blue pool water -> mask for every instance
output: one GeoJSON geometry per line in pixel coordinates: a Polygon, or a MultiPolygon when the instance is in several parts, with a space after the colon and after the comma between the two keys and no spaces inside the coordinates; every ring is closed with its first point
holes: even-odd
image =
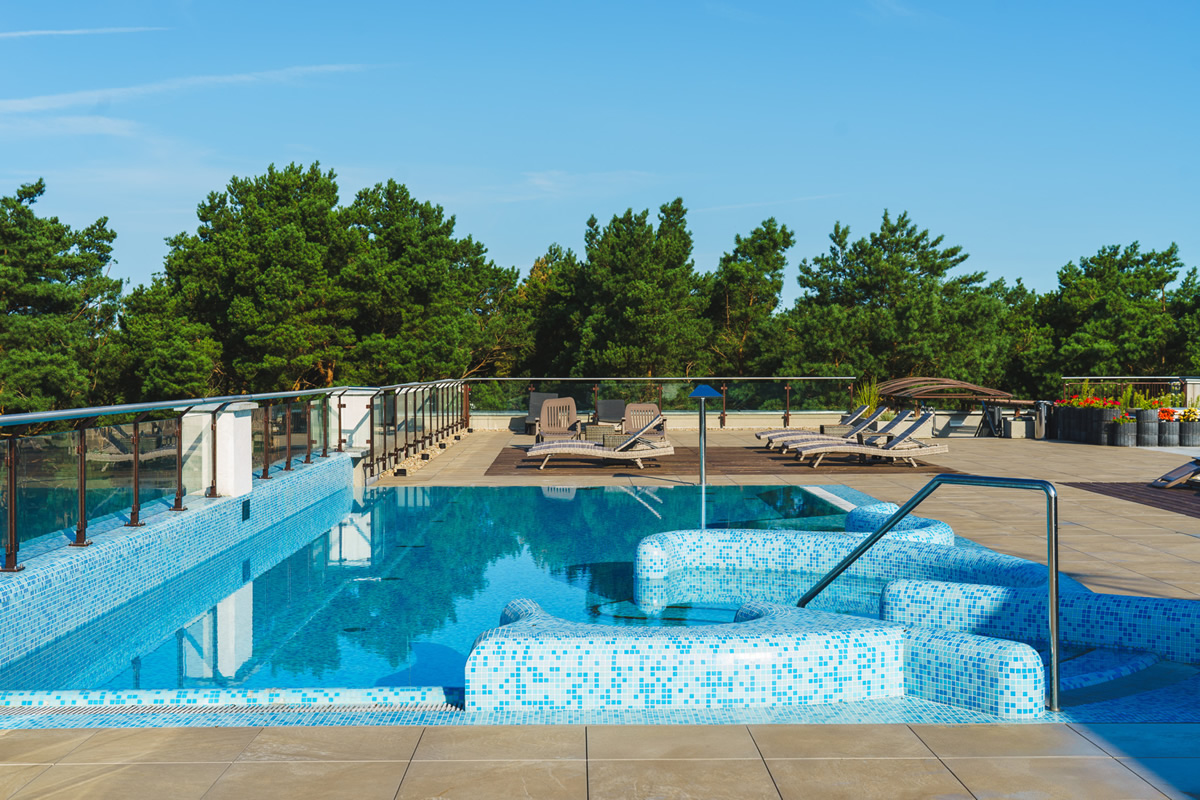
{"type": "MultiPolygon", "coordinates": [[[[307,542],[275,564],[255,564],[253,540],[240,553],[223,555],[170,584],[72,634],[70,646],[52,644],[0,670],[0,689],[117,689],[462,686],[465,659],[478,633],[496,626],[502,609],[515,598],[531,598],[556,617],[583,622],[668,625],[730,622],[740,602],[676,606],[649,617],[634,604],[633,562],[638,541],[652,533],[698,527],[702,500],[709,527],[840,529],[846,508],[872,499],[846,487],[828,487],[821,496],[799,487],[709,487],[702,497],[698,487],[512,488],[428,487],[371,491],[341,523],[314,527],[307,542]],[[217,598],[204,590],[210,575],[240,574],[235,590],[217,598]]],[[[750,575],[745,580],[778,602],[793,602],[812,581],[793,575],[767,587],[750,575]]],[[[870,609],[880,587],[857,586],[841,593],[868,597],[861,605],[870,609]]],[[[268,542],[273,530],[266,530],[258,540],[268,542]]]]}

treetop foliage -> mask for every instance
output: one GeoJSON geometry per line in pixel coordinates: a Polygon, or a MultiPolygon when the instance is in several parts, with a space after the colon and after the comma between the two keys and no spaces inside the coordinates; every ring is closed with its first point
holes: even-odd
{"type": "Polygon", "coordinates": [[[1062,374],[1195,374],[1200,371],[1200,281],[1173,244],[1160,251],[1110,244],[1059,269],[1057,290],[1043,294],[966,269],[968,253],[901,214],[884,211],[878,229],[858,238],[835,221],[827,251],[796,261],[799,298],[787,308],[780,301],[795,233],[772,217],[735,241],[709,273],[696,270],[686,208],[679,197],[651,211],[628,209],[602,225],[595,215],[585,223],[582,255],[552,243],[524,276],[493,263],[482,243],[455,234],[456,218],[390,179],[359,191],[343,206],[335,174],[315,164],[268,168],[264,175],[236,178],[197,205],[197,229],[170,237],[162,273],[122,298],[122,283],[106,276],[114,235],[103,218],[79,231],[33,212],[45,184],[25,184],[0,204],[0,413],[145,400],[474,376],[604,377],[857,375],[870,380],[928,374],[992,385],[1029,397],[1055,396],[1062,374]]]}

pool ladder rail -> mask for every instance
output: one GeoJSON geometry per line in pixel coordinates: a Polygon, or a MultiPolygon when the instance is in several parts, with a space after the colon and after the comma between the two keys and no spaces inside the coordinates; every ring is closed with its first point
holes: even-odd
{"type": "Polygon", "coordinates": [[[1048,582],[1049,678],[1048,708],[1052,711],[1059,711],[1060,673],[1058,579],[1058,498],[1056,489],[1049,481],[1037,479],[1009,478],[976,475],[938,474],[915,494],[877,529],[836,565],[799,599],[797,606],[805,607],[859,558],[878,542],[903,519],[941,486],[947,485],[1034,490],[1043,492],[1046,497],[1046,519],[1048,582]]]}

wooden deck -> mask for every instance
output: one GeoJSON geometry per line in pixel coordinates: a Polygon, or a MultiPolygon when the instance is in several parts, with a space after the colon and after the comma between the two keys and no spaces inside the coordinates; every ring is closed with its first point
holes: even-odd
{"type": "MultiPolygon", "coordinates": [[[[809,462],[801,463],[792,456],[758,447],[712,446],[707,448],[706,469],[709,476],[737,476],[769,474],[825,474],[850,473],[887,474],[891,473],[910,474],[956,472],[950,469],[920,462],[915,468],[907,464],[877,460],[862,461],[856,456],[827,456],[819,468],[814,469],[809,462]]],[[[564,456],[554,456],[542,473],[571,476],[636,474],[640,470],[628,461],[603,461],[596,458],[564,456]]],[[[683,447],[676,445],[674,455],[644,461],[643,473],[693,475],[699,472],[699,447],[683,447]]],[[[524,447],[508,446],[501,450],[486,471],[486,476],[513,476],[537,473],[542,459],[527,457],[524,447]]]]}
{"type": "Polygon", "coordinates": [[[1195,518],[1200,518],[1200,488],[1185,485],[1167,489],[1150,486],[1144,483],[1112,482],[1071,482],[1066,485],[1114,498],[1129,501],[1195,518]]]}

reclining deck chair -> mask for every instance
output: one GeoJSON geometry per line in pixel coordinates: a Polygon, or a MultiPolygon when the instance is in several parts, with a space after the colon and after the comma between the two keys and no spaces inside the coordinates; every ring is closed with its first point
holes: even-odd
{"type": "Polygon", "coordinates": [[[653,403],[633,403],[626,406],[621,432],[625,434],[638,429],[641,438],[661,440],[665,439],[666,418],[662,416],[659,407],[653,403]]]}
{"type": "MultiPolygon", "coordinates": [[[[869,405],[862,405],[841,417],[838,423],[840,425],[852,425],[857,422],[868,409],[869,405]]],[[[756,432],[755,436],[760,440],[774,436],[784,434],[791,432],[796,433],[805,431],[807,429],[799,428],[781,428],[767,430],[756,432]]]]}
{"type": "Polygon", "coordinates": [[[841,439],[854,440],[858,434],[864,431],[889,409],[881,404],[870,416],[860,420],[844,436],[832,436],[809,430],[789,430],[767,437],[767,448],[771,449],[776,446],[780,446],[788,440],[813,438],[824,439],[841,439]]]}
{"type": "Polygon", "coordinates": [[[527,452],[530,457],[545,457],[538,469],[544,469],[552,456],[567,456],[579,458],[597,458],[607,460],[633,460],[640,470],[644,468],[643,459],[670,455],[674,453],[673,445],[667,440],[654,441],[644,438],[647,432],[664,421],[660,414],[614,447],[604,447],[600,443],[578,440],[547,442],[532,445],[527,452]]]}
{"type": "Polygon", "coordinates": [[[525,434],[531,434],[536,433],[537,424],[541,413],[541,408],[545,401],[558,398],[558,393],[530,392],[529,399],[529,407],[525,423],[525,434]]]}
{"type": "Polygon", "coordinates": [[[776,439],[776,442],[781,444],[781,453],[810,443],[825,441],[841,441],[856,442],[864,444],[884,444],[891,438],[890,434],[902,425],[910,423],[913,412],[909,410],[899,410],[894,418],[877,431],[873,432],[862,430],[843,436],[835,436],[816,434],[792,438],[776,439]]]}
{"type": "Polygon", "coordinates": [[[826,454],[854,454],[894,460],[907,460],[913,467],[917,466],[915,459],[921,456],[948,452],[948,447],[943,444],[929,444],[920,442],[911,438],[920,427],[933,417],[933,413],[925,413],[886,444],[880,445],[870,445],[838,440],[818,441],[796,446],[796,457],[801,460],[806,456],[816,456],[812,466],[817,468],[826,454]]]}
{"type": "Polygon", "coordinates": [[[574,398],[565,397],[546,400],[542,406],[540,415],[536,422],[535,437],[536,442],[577,439],[581,437],[582,425],[577,416],[574,398]]]}

